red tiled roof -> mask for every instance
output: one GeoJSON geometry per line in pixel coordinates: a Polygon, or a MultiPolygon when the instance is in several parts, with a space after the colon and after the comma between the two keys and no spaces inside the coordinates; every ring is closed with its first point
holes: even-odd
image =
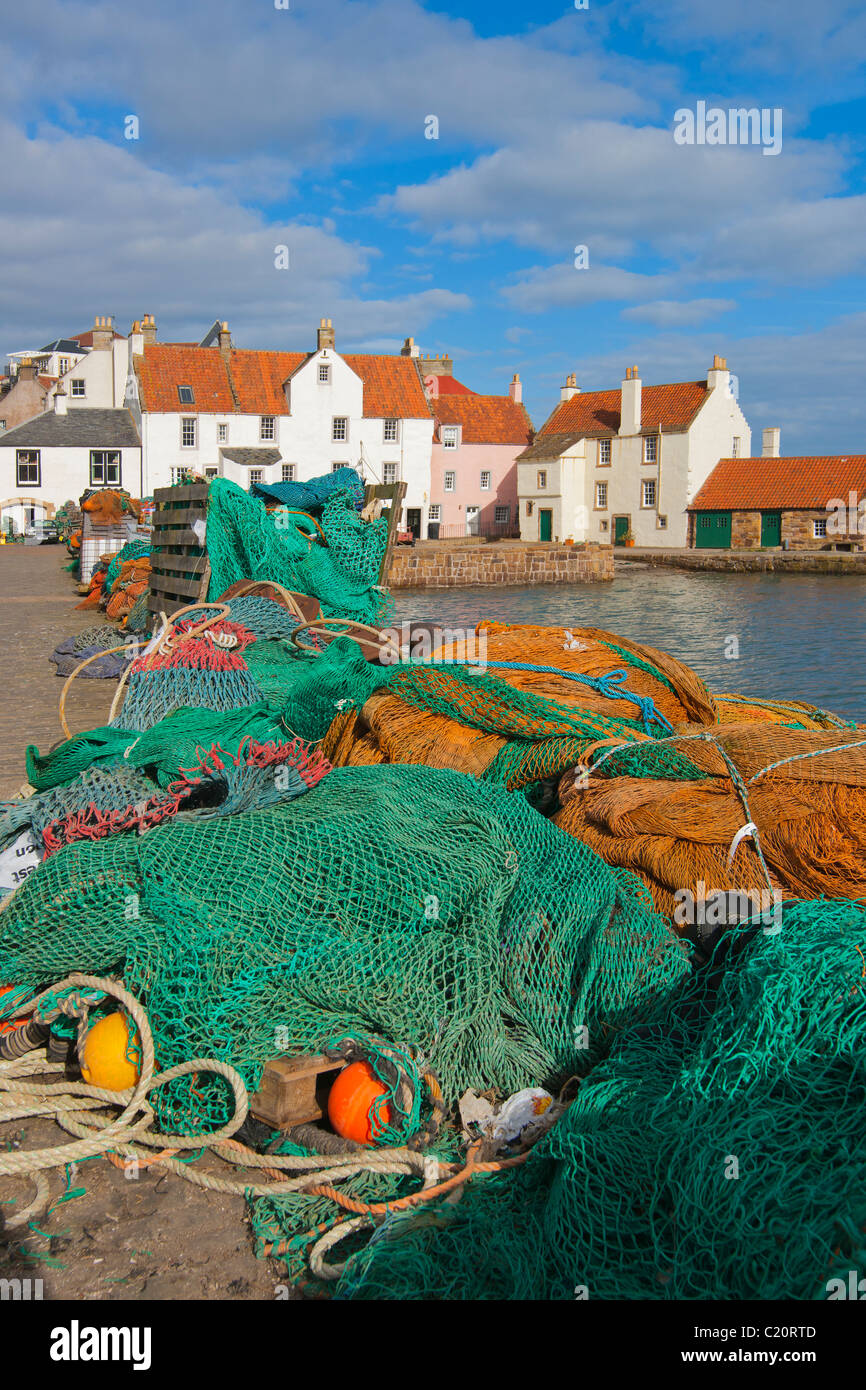
{"type": "MultiPolygon", "coordinates": [[[[580,435],[603,436],[617,434],[620,424],[621,391],[617,389],[601,392],[580,392],[558,406],[539,432],[542,436],[547,433],[570,433],[580,435]]],[[[688,427],[707,397],[707,385],[705,381],[642,387],[641,406],[642,431],[653,432],[659,429],[666,433],[684,431],[688,427]]]]}
{"type": "Polygon", "coordinates": [[[866,455],[842,456],[748,457],[721,459],[700,489],[687,510],[823,509],[835,498],[843,499],[847,506],[849,492],[855,492],[859,497],[866,496],[866,455]]]}
{"type": "MultiPolygon", "coordinates": [[[[146,345],[143,354],[134,358],[140,384],[142,409],[152,412],[201,412],[288,415],[284,383],[307,359],[310,354],[252,350],[232,350],[227,363],[217,348],[156,343],[146,345]],[[194,404],[184,407],[179,401],[177,387],[182,384],[193,387],[194,404]]],[[[414,360],[403,356],[346,355],[343,360],[364,382],[364,414],[366,418],[430,418],[430,410],[414,360]]]]}
{"type": "Polygon", "coordinates": [[[139,380],[142,409],[152,412],[175,412],[190,410],[195,412],[234,413],[235,404],[224,359],[217,349],[190,348],[158,343],[145,345],[144,353],[134,359],[139,380]],[[181,406],[177,389],[180,383],[192,387],[195,402],[190,406],[181,406]]]}
{"type": "Polygon", "coordinates": [[[453,376],[443,375],[431,375],[423,377],[425,386],[432,382],[435,383],[435,389],[439,397],[446,395],[472,395],[476,394],[453,376]]]}
{"type": "MultiPolygon", "coordinates": [[[[241,413],[259,415],[285,415],[289,414],[284,387],[285,380],[307,359],[307,354],[256,350],[231,350],[231,373],[241,413]]],[[[204,353],[215,352],[214,348],[199,349],[204,353]]]]}
{"type": "Polygon", "coordinates": [[[346,354],[343,360],[364,382],[364,418],[430,418],[430,410],[415,360],[409,357],[358,355],[346,354]]]}
{"type": "Polygon", "coordinates": [[[509,396],[469,394],[453,394],[433,401],[431,406],[435,419],[441,424],[462,424],[462,443],[512,444],[524,447],[531,442],[533,435],[532,421],[523,406],[514,402],[509,396]]]}
{"type": "MultiPolygon", "coordinates": [[[[77,342],[82,347],[92,347],[93,343],[93,330],[92,328],[82,333],[73,335],[71,341],[77,342]]],[[[124,336],[117,331],[113,329],[113,339],[119,339],[124,336]]]]}

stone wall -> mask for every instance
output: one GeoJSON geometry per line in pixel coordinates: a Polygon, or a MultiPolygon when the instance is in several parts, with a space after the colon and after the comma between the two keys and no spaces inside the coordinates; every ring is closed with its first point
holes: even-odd
{"type": "Polygon", "coordinates": [[[615,577],[612,546],[591,545],[582,547],[557,544],[510,542],[467,545],[444,542],[421,542],[413,548],[399,546],[395,551],[388,580],[389,587],[443,587],[482,585],[527,585],[557,583],[584,583],[611,580],[615,577]]]}
{"type": "Polygon", "coordinates": [[[761,542],[761,514],[757,511],[734,511],[731,516],[731,544],[733,549],[752,548],[759,549],[761,542]]]}
{"type": "Polygon", "coordinates": [[[618,549],[616,562],[633,563],[655,567],[671,567],[686,570],[702,570],[724,572],[786,572],[866,575],[866,552],[854,552],[812,551],[808,553],[791,550],[784,552],[778,549],[751,552],[686,550],[658,551],[646,549],[637,552],[618,549]]]}

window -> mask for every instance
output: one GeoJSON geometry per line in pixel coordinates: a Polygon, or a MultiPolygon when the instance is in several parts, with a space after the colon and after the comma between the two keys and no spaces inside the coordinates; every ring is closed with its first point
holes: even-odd
{"type": "Polygon", "coordinates": [[[827,534],[827,518],[813,519],[813,538],[825,538],[827,534]]]}
{"type": "Polygon", "coordinates": [[[435,522],[440,521],[441,515],[441,508],[440,504],[432,504],[429,506],[428,517],[428,521],[435,522]]]}
{"type": "Polygon", "coordinates": [[[215,467],[205,467],[205,476],[208,480],[214,478],[218,476],[218,469],[215,467]]]}
{"type": "Polygon", "coordinates": [[[197,422],[196,417],[182,417],[181,422],[181,446],[187,448],[195,448],[197,444],[197,422]]]}
{"type": "Polygon", "coordinates": [[[276,436],[276,422],[274,416],[262,416],[260,419],[260,440],[265,441],[273,441],[276,436]]]}
{"type": "Polygon", "coordinates": [[[453,471],[446,471],[444,475],[444,490],[447,492],[454,492],[456,485],[456,473],[453,471]]]}
{"type": "Polygon", "coordinates": [[[217,430],[218,442],[223,443],[228,442],[228,423],[218,423],[217,430]]]}
{"type": "Polygon", "coordinates": [[[59,373],[61,376],[66,374],[70,366],[70,361],[68,357],[59,357],[59,373]]]}
{"type": "Polygon", "coordinates": [[[656,479],[649,479],[642,482],[642,507],[655,507],[656,503],[656,479]]]}
{"type": "Polygon", "coordinates": [[[609,521],[606,519],[602,519],[600,522],[600,531],[605,532],[609,530],[609,521]]]}
{"type": "Polygon", "coordinates": [[[318,370],[318,381],[323,384],[327,384],[330,380],[330,365],[326,363],[320,362],[318,370]]]}
{"type": "Polygon", "coordinates": [[[606,509],[608,504],[608,487],[607,482],[597,482],[595,490],[595,505],[597,509],[606,509]]]}
{"type": "Polygon", "coordinates": [[[398,424],[397,419],[385,419],[384,424],[384,442],[396,442],[398,438],[398,424]]]}
{"type": "Polygon", "coordinates": [[[17,486],[41,486],[41,459],[39,450],[20,449],[16,451],[17,479],[17,486]]]}
{"type": "Polygon", "coordinates": [[[496,523],[508,523],[510,520],[510,507],[506,506],[498,506],[495,508],[494,519],[496,523]]]}
{"type": "Polygon", "coordinates": [[[71,396],[74,398],[83,398],[86,394],[86,385],[84,379],[71,379],[71,396]]]}
{"type": "Polygon", "coordinates": [[[291,482],[295,481],[296,466],[293,464],[287,464],[283,463],[281,471],[281,480],[284,482],[291,482]]]}
{"type": "Polygon", "coordinates": [[[189,405],[194,403],[194,396],[193,389],[188,385],[178,385],[177,390],[180,403],[189,405]]]}
{"type": "Polygon", "coordinates": [[[6,419],[0,419],[0,432],[4,432],[6,429],[6,419]]]}
{"type": "Polygon", "coordinates": [[[251,469],[249,475],[250,484],[261,483],[263,475],[263,469],[251,469]]]}
{"type": "Polygon", "coordinates": [[[644,440],[644,462],[653,463],[657,462],[658,450],[657,451],[658,442],[658,438],[653,436],[647,436],[644,440]]]}
{"type": "Polygon", "coordinates": [[[526,505],[526,517],[533,515],[533,503],[531,500],[527,500],[526,505]]]}
{"type": "Polygon", "coordinates": [[[343,468],[347,468],[351,465],[347,461],[332,462],[332,472],[336,472],[343,468]]]}
{"type": "Polygon", "coordinates": [[[456,449],[458,446],[458,426],[443,426],[441,433],[442,447],[448,449],[456,449]]]}
{"type": "Polygon", "coordinates": [[[121,485],[121,452],[117,450],[90,450],[90,482],[92,486],[121,485]]]}
{"type": "Polygon", "coordinates": [[[733,437],[732,444],[732,457],[736,458],[740,456],[740,437],[733,437]]]}
{"type": "Polygon", "coordinates": [[[336,417],[333,419],[332,432],[332,439],[335,441],[345,441],[348,437],[348,419],[345,417],[336,417]]]}
{"type": "Polygon", "coordinates": [[[397,464],[393,462],[386,462],[383,467],[383,481],[387,484],[391,484],[397,482],[397,464]]]}
{"type": "Polygon", "coordinates": [[[667,529],[667,516],[660,514],[657,518],[657,525],[659,529],[667,529]]]}
{"type": "Polygon", "coordinates": [[[611,462],[611,443],[610,439],[604,439],[599,441],[599,454],[598,461],[600,465],[609,465],[611,462]]]}
{"type": "Polygon", "coordinates": [[[487,470],[482,470],[480,476],[480,487],[482,491],[490,490],[491,484],[491,472],[487,470]]]}
{"type": "Polygon", "coordinates": [[[537,486],[540,491],[547,488],[547,470],[538,470],[537,475],[537,486]]]}

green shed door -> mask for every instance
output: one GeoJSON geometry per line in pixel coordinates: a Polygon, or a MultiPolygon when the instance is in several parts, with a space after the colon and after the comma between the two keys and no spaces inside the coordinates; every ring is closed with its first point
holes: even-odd
{"type": "Polygon", "coordinates": [[[718,512],[698,512],[696,518],[696,548],[715,549],[727,549],[731,547],[731,514],[718,512]]]}
{"type": "Polygon", "coordinates": [[[761,547],[778,547],[781,543],[781,512],[761,512],[761,547]]]}
{"type": "Polygon", "coordinates": [[[552,539],[552,509],[540,509],[539,514],[539,537],[542,542],[550,542],[552,539]]]}
{"type": "Polygon", "coordinates": [[[614,516],[614,545],[623,545],[625,537],[629,530],[629,518],[626,516],[614,516]]]}

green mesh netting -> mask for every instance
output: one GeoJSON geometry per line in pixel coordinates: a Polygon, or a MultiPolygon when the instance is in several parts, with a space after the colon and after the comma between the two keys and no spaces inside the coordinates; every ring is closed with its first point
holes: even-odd
{"type": "Polygon", "coordinates": [[[392,1216],[348,1266],[339,1288],[339,1296],[372,1299],[518,1298],[529,1299],[826,1299],[828,1278],[862,1264],[866,1209],[866,1133],[862,1121],[866,1068],[866,987],[861,952],[866,945],[866,913],[848,901],[788,904],[780,934],[736,930],[721,942],[712,961],[661,1000],[657,1019],[627,1027],[581,1086],[575,1101],[523,1168],[475,1179],[457,1205],[439,1202],[432,1213],[392,1216]]]}
{"type": "MultiPolygon", "coordinates": [[[[63,847],[32,874],[0,918],[0,979],[34,985],[59,979],[72,970],[121,974],[149,1011],[159,1069],[198,1054],[230,1060],[255,1087],[265,1060],[277,1053],[315,1052],[334,1035],[371,1034],[420,1050],[432,1061],[449,1102],[469,1086],[510,1092],[526,1085],[560,1081],[604,1055],[626,1020],[640,1017],[691,969],[686,949],[665,920],[653,914],[601,860],[532,811],[524,799],[457,773],[412,767],[368,767],[333,770],[316,789],[287,805],[187,825],[175,820],[138,835],[63,847]]],[[[169,1131],[223,1122],[229,1112],[224,1082],[200,1077],[198,1102],[190,1093],[187,1077],[159,1092],[160,1121],[169,1131]]]]}
{"type": "Polygon", "coordinates": [[[230,480],[217,478],[210,484],[207,523],[207,545],[211,568],[209,599],[218,598],[230,585],[242,579],[275,581],[292,590],[317,596],[325,616],[341,616],[371,623],[385,621],[393,603],[386,590],[375,587],[387,542],[387,521],[384,517],[370,524],[361,521],[352,494],[347,490],[332,492],[322,508],[321,523],[324,539],[313,537],[284,517],[282,523],[268,515],[263,502],[250,496],[230,480]]]}

